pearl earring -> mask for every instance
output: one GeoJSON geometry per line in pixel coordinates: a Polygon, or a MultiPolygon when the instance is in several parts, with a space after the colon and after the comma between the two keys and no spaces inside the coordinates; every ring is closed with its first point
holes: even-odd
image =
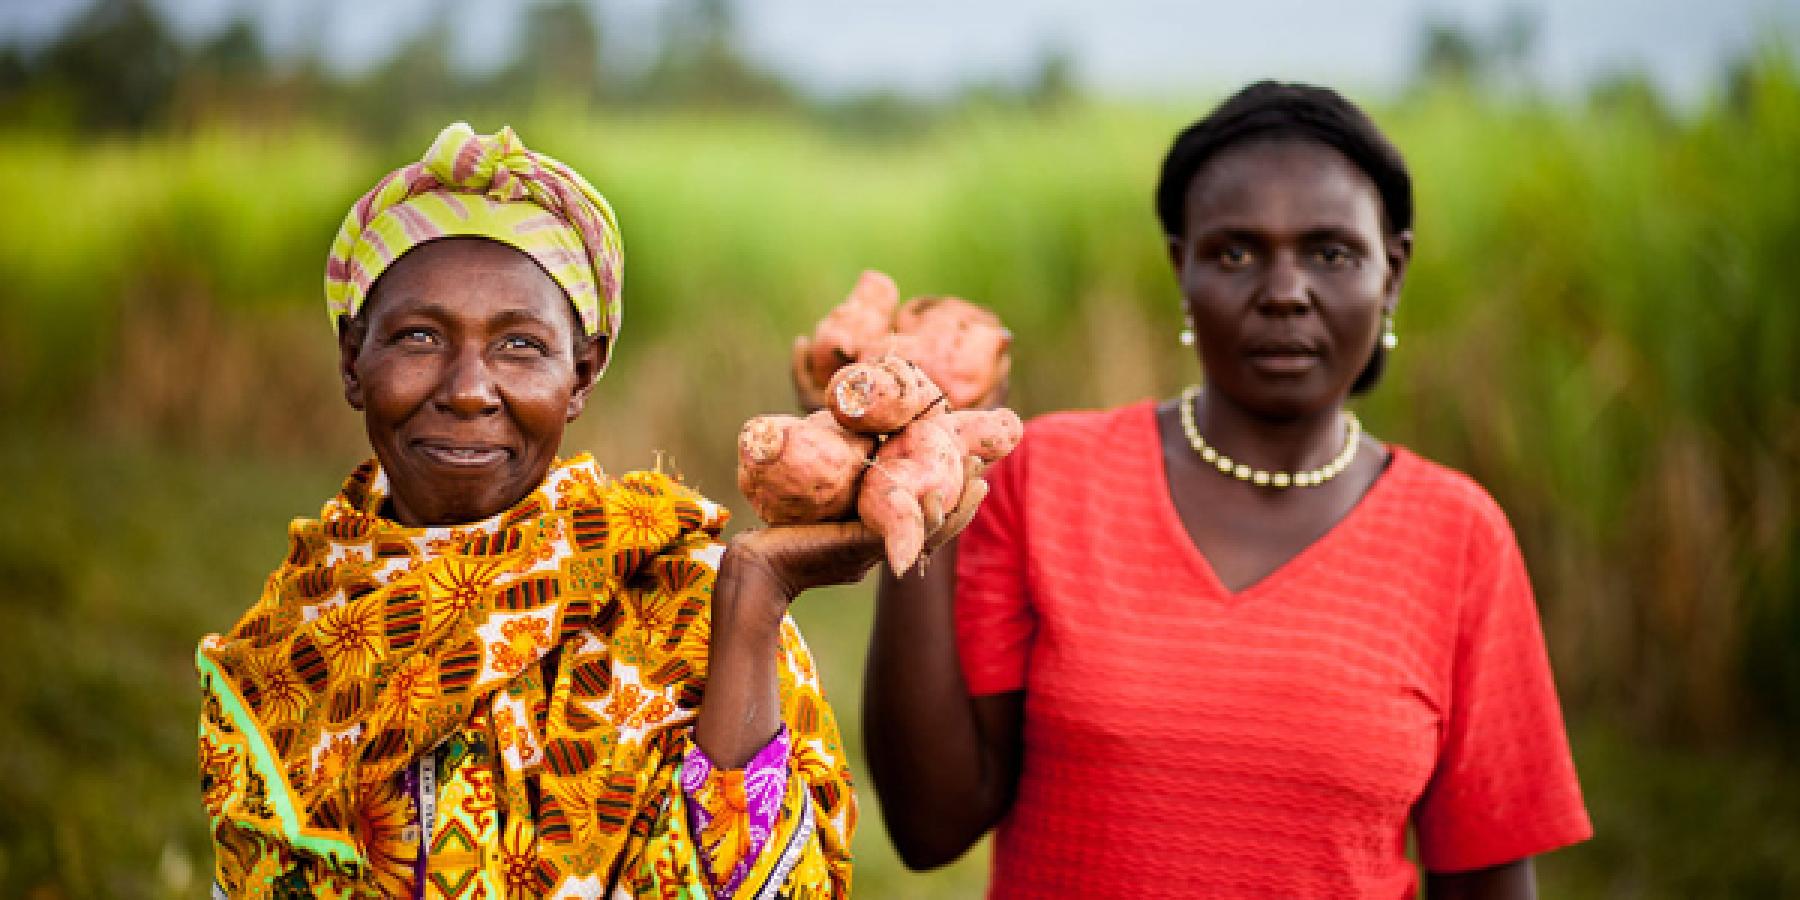
{"type": "Polygon", "coordinates": [[[1397,348],[1399,344],[1399,338],[1395,332],[1392,314],[1384,314],[1384,329],[1381,338],[1381,346],[1385,349],[1391,351],[1397,348]]]}
{"type": "Polygon", "coordinates": [[[1181,345],[1187,347],[1192,347],[1195,343],[1195,336],[1193,328],[1193,323],[1191,315],[1186,317],[1186,326],[1178,335],[1178,340],[1181,345]]]}

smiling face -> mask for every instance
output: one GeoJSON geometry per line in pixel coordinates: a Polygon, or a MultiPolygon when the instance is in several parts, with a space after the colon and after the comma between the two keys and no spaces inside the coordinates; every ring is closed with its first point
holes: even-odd
{"type": "Polygon", "coordinates": [[[517,503],[541,483],[556,457],[565,425],[579,414],[605,359],[605,340],[582,338],[573,308],[559,286],[523,252],[480,237],[433,240],[406,253],[381,275],[362,312],[340,330],[341,369],[350,405],[364,413],[368,438],[390,481],[394,520],[413,526],[461,524],[487,518],[517,503]]]}
{"type": "Polygon", "coordinates": [[[1210,395],[1264,417],[1285,418],[1314,414],[1341,404],[1369,359],[1381,332],[1382,316],[1396,304],[1410,248],[1410,235],[1387,235],[1375,184],[1345,156],[1323,143],[1292,139],[1245,142],[1223,150],[1196,173],[1186,194],[1185,234],[1170,240],[1169,249],[1193,325],[1210,395]]]}

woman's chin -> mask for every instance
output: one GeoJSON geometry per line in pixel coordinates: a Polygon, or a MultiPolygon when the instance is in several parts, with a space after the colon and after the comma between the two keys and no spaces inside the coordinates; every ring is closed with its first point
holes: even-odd
{"type": "Polygon", "coordinates": [[[404,477],[389,476],[395,499],[402,499],[399,508],[404,509],[415,522],[407,523],[431,527],[464,525],[485,520],[510,508],[530,493],[537,485],[536,480],[525,485],[510,465],[491,467],[452,466],[440,471],[435,467],[414,469],[404,477]]]}

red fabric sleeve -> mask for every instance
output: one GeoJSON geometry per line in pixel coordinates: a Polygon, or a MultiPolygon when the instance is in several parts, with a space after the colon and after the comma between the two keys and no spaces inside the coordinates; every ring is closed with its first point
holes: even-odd
{"type": "Polygon", "coordinates": [[[1026,528],[1023,493],[1030,429],[1014,452],[993,466],[985,475],[991,489],[976,514],[957,541],[955,603],[956,630],[963,672],[970,696],[982,696],[1024,689],[1029,650],[1036,630],[1036,618],[1028,602],[1026,586],[1026,528]]]}
{"type": "Polygon", "coordinates": [[[1483,496],[1488,506],[1477,514],[1465,557],[1459,628],[1452,668],[1447,716],[1434,775],[1414,812],[1421,861],[1431,871],[1456,872],[1495,866],[1587,839],[1593,833],[1575,772],[1529,580],[1513,534],[1501,511],[1483,496]]]}

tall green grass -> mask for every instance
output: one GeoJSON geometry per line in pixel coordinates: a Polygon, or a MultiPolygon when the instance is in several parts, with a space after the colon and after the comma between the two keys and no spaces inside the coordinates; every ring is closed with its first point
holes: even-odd
{"type": "MultiPolygon", "coordinates": [[[[1789,60],[1768,58],[1732,93],[1681,119],[1643,110],[1432,93],[1376,110],[1412,164],[1419,203],[1417,254],[1397,321],[1404,342],[1363,414],[1374,432],[1474,474],[1508,509],[1527,552],[1602,836],[1549,867],[1551,883],[1581,894],[1684,896],[1800,889],[1800,822],[1784,802],[1800,793],[1778,747],[1800,719],[1800,571],[1795,565],[1800,312],[1790,273],[1800,236],[1800,74],[1789,60]],[[1737,849],[1718,870],[1696,855],[1730,845],[1737,849]]],[[[392,148],[303,124],[275,133],[231,128],[97,145],[55,135],[0,132],[0,169],[14,176],[0,215],[0,396],[8,423],[0,457],[17,483],[0,494],[0,725],[16,736],[0,745],[0,893],[141,894],[193,884],[203,847],[191,795],[189,649],[199,631],[228,625],[278,551],[282,519],[311,511],[365,447],[338,394],[320,288],[323,253],[348,203],[383,171],[417,156],[432,134],[392,148]]],[[[868,266],[889,270],[909,293],[958,293],[996,308],[1018,334],[1012,402],[1025,413],[1171,393],[1198,371],[1176,342],[1177,298],[1148,201],[1158,161],[1172,133],[1204,108],[1072,107],[1051,115],[978,114],[893,142],[849,141],[782,118],[682,115],[586,117],[546,108],[513,121],[528,143],[573,163],[611,197],[625,229],[627,312],[615,364],[569,441],[616,469],[648,464],[661,451],[703,491],[733,501],[732,440],[743,417],[786,406],[785,347],[868,266]]],[[[841,592],[807,612],[835,701],[853,709],[864,629],[859,592],[841,592]]],[[[962,890],[979,881],[979,863],[945,883],[905,880],[871,830],[863,845],[872,895],[962,890]]]]}

